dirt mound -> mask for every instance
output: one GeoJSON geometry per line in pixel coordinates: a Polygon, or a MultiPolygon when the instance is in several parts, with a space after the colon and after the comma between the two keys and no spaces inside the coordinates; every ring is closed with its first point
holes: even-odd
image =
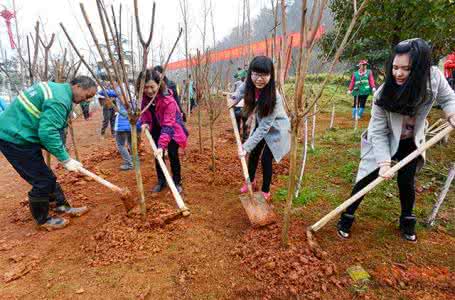
{"type": "MultiPolygon", "coordinates": [[[[272,225],[267,228],[248,231],[233,253],[241,259],[243,265],[247,267],[255,278],[263,284],[262,297],[265,299],[286,298],[304,295],[306,299],[319,299],[330,294],[339,296],[346,292],[341,289],[348,282],[338,280],[337,269],[334,263],[326,259],[322,260],[312,254],[305,237],[305,227],[299,222],[294,222],[292,228],[290,246],[284,249],[281,244],[281,225],[272,225]]],[[[250,293],[257,294],[243,287],[241,294],[250,293]]]]}
{"type": "Polygon", "coordinates": [[[123,215],[107,215],[104,220],[102,227],[97,230],[91,237],[89,242],[81,246],[81,249],[88,254],[88,264],[91,266],[104,266],[116,263],[128,263],[145,257],[151,254],[160,253],[166,240],[171,239],[173,235],[172,231],[179,227],[178,220],[174,219],[172,223],[168,224],[160,217],[171,214],[175,209],[165,204],[155,205],[154,209],[148,207],[147,220],[143,220],[138,212],[129,216],[123,215]]]}
{"type": "Polygon", "coordinates": [[[376,269],[374,273],[375,278],[381,285],[389,286],[402,291],[405,295],[408,291],[410,296],[416,291],[420,291],[422,299],[431,299],[435,297],[439,299],[446,299],[442,296],[447,296],[447,291],[455,298],[455,273],[449,271],[447,267],[415,266],[409,266],[402,264],[395,264],[391,266],[381,266],[376,269]]]}

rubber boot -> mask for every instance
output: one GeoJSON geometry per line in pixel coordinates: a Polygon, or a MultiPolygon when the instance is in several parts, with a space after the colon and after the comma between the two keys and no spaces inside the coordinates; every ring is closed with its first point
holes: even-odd
{"type": "Polygon", "coordinates": [[[34,197],[29,195],[29,205],[31,213],[33,217],[37,223],[39,227],[45,229],[49,231],[63,228],[67,226],[69,222],[62,218],[58,218],[48,217],[49,205],[49,197],[34,197]]]}
{"type": "Polygon", "coordinates": [[[417,238],[415,230],[416,222],[416,218],[414,215],[410,215],[412,216],[400,217],[400,224],[399,226],[402,238],[407,241],[412,242],[416,242],[417,238]]]}
{"type": "Polygon", "coordinates": [[[357,112],[357,108],[353,108],[352,111],[352,119],[355,119],[356,117],[357,112]]]}
{"type": "Polygon", "coordinates": [[[349,214],[345,213],[342,213],[337,225],[337,232],[340,237],[344,239],[348,239],[350,237],[351,227],[353,223],[355,218],[354,215],[349,214]]]}
{"type": "Polygon", "coordinates": [[[364,108],[359,108],[358,113],[358,118],[361,119],[363,115],[364,111],[364,108]]]}
{"type": "Polygon", "coordinates": [[[56,185],[55,192],[50,194],[50,201],[55,201],[56,205],[56,206],[53,210],[58,213],[62,213],[66,214],[71,217],[78,217],[83,215],[88,212],[88,208],[86,206],[80,207],[72,207],[67,201],[63,192],[60,185],[57,182],[56,185]]]}
{"type": "Polygon", "coordinates": [[[47,220],[48,219],[49,203],[49,198],[47,197],[34,197],[29,195],[29,207],[32,215],[38,225],[44,224],[47,220]]]}

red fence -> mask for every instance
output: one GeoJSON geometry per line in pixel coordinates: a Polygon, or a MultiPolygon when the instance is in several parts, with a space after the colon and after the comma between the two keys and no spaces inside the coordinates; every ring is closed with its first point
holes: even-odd
{"type": "MultiPolygon", "coordinates": [[[[210,61],[211,63],[235,59],[249,55],[249,51],[251,51],[252,55],[265,55],[268,49],[270,50],[273,42],[271,38],[265,40],[224,50],[210,51],[210,61]]],[[[186,67],[186,59],[178,61],[169,63],[166,70],[174,70],[181,69],[186,67]]],[[[296,32],[288,34],[288,41],[292,41],[292,47],[296,48],[300,46],[300,33],[296,32]]],[[[320,26],[316,34],[316,38],[317,40],[321,38],[325,31],[323,26],[320,26]]],[[[280,36],[275,39],[275,48],[280,46],[282,42],[282,36],[280,36]]],[[[192,58],[189,62],[189,66],[192,66],[196,64],[196,59],[192,58]]]]}

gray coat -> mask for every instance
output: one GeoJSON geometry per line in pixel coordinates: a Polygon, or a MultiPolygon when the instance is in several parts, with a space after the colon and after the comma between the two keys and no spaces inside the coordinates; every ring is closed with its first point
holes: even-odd
{"type": "MultiPolygon", "coordinates": [[[[281,95],[277,92],[277,96],[275,108],[271,114],[265,117],[260,117],[257,111],[255,114],[256,122],[258,125],[251,134],[250,136],[243,145],[244,150],[249,153],[253,150],[263,138],[272,153],[277,163],[290,151],[290,124],[289,119],[286,113],[281,95]]],[[[240,100],[243,98],[245,89],[245,84],[242,84],[237,90],[237,92],[233,95],[233,99],[240,100]]]]}
{"type": "MultiPolygon", "coordinates": [[[[361,160],[358,171],[356,181],[357,182],[378,168],[379,168],[378,162],[389,161],[397,153],[401,135],[403,116],[402,114],[390,112],[375,104],[373,104],[372,114],[367,131],[362,133],[361,144],[361,160]]],[[[431,72],[431,86],[428,86],[427,91],[428,99],[418,108],[416,116],[416,122],[414,132],[415,135],[414,140],[417,147],[421,146],[425,141],[425,120],[431,109],[435,100],[442,108],[447,116],[455,114],[455,94],[448,84],[441,71],[436,67],[432,67],[431,72]]],[[[425,153],[423,153],[418,164],[419,171],[423,165],[425,160],[425,153]]],[[[375,103],[381,92],[383,85],[375,92],[373,103],[375,103]]]]}

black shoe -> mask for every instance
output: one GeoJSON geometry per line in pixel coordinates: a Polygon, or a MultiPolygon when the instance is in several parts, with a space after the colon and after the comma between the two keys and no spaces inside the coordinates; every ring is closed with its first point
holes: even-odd
{"type": "Polygon", "coordinates": [[[175,185],[178,192],[181,193],[183,192],[183,188],[182,188],[181,184],[177,184],[175,185]]]}
{"type": "Polygon", "coordinates": [[[162,191],[166,186],[166,183],[160,183],[156,184],[152,189],[153,194],[154,193],[158,193],[162,191]]]}
{"type": "Polygon", "coordinates": [[[411,216],[401,217],[400,218],[400,223],[399,228],[401,233],[401,237],[405,240],[409,242],[415,243],[417,240],[416,231],[415,233],[416,217],[412,215],[411,216]]]}
{"type": "Polygon", "coordinates": [[[337,225],[337,235],[343,239],[348,239],[350,236],[351,227],[354,221],[354,215],[346,214],[348,213],[343,213],[341,216],[339,221],[337,225]]]}

